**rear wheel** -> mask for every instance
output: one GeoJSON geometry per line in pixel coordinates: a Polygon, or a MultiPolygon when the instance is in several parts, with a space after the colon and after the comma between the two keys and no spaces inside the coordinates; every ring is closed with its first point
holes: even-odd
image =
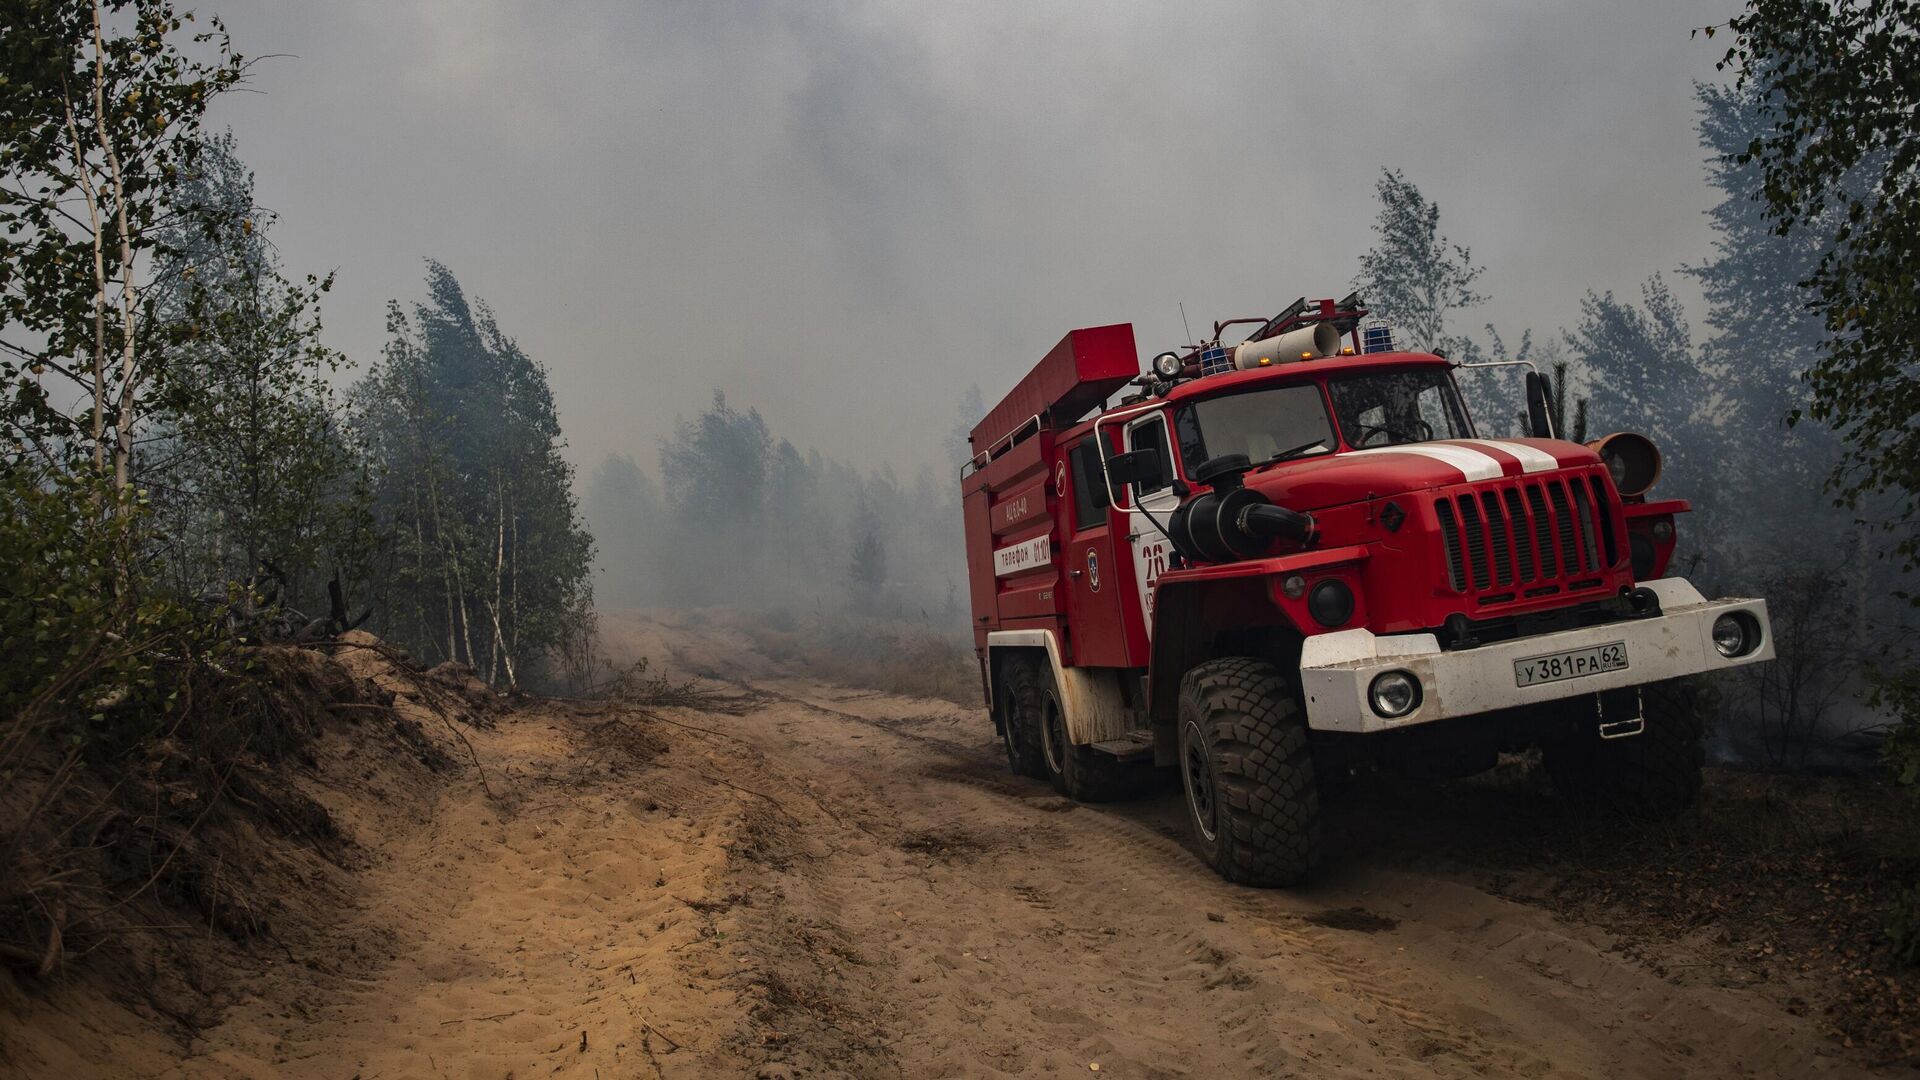
{"type": "Polygon", "coordinates": [[[1588,723],[1576,737],[1543,747],[1543,764],[1558,793],[1576,805],[1646,820],[1665,820],[1679,815],[1695,802],[1702,785],[1703,728],[1696,706],[1697,684],[1681,678],[1640,687],[1640,701],[1645,727],[1639,735],[1616,739],[1600,739],[1595,725],[1588,723]]]}
{"type": "Polygon", "coordinates": [[[1203,856],[1227,881],[1258,886],[1285,886],[1304,882],[1318,861],[1320,844],[1320,805],[1306,727],[1292,682],[1274,664],[1250,658],[1234,657],[1212,660],[1191,670],[1182,681],[1179,703],[1180,768],[1190,820],[1203,856]]]}
{"type": "Polygon", "coordinates": [[[1034,718],[1040,750],[1040,776],[1050,779],[1057,791],[1083,802],[1106,802],[1129,798],[1146,789],[1153,779],[1150,766],[1125,762],[1087,746],[1073,744],[1068,734],[1064,712],[1051,672],[1041,660],[1022,665],[1012,681],[1017,702],[1024,701],[1020,711],[1034,718]]]}
{"type": "Polygon", "coordinates": [[[1023,661],[1010,664],[1001,688],[1005,699],[1002,708],[1002,738],[1010,769],[1014,774],[1039,779],[1050,779],[1042,745],[1039,704],[1041,698],[1035,665],[1023,661]]]}

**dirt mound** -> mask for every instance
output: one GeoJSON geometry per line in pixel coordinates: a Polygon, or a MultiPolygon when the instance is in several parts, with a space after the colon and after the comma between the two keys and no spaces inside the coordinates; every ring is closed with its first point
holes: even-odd
{"type": "Polygon", "coordinates": [[[120,752],[75,759],[58,746],[46,746],[14,782],[0,786],[0,839],[15,852],[0,883],[0,1014],[0,1061],[37,1061],[69,1076],[88,1072],[71,1054],[97,1037],[96,1023],[184,1040],[217,1021],[270,952],[297,953],[353,898],[352,874],[367,861],[357,836],[369,822],[340,795],[345,785],[363,785],[418,797],[439,786],[455,767],[458,743],[442,717],[484,714],[493,695],[449,674],[431,677],[407,668],[403,655],[366,634],[353,634],[333,650],[260,646],[224,658],[191,684],[193,699],[167,729],[120,752]],[[87,1001],[78,1032],[6,1022],[87,1001]]]}

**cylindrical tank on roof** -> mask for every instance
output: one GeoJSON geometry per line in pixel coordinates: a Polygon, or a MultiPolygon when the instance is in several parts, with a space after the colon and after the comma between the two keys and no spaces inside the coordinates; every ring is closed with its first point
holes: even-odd
{"type": "Polygon", "coordinates": [[[1237,369],[1244,370],[1307,359],[1334,355],[1339,350],[1340,334],[1331,322],[1318,322],[1271,338],[1242,343],[1234,348],[1234,364],[1237,369]]]}

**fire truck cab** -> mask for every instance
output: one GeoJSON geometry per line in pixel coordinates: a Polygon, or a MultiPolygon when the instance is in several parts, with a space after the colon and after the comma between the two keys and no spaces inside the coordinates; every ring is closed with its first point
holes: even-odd
{"type": "Polygon", "coordinates": [[[1179,771],[1197,846],[1218,872],[1234,882],[1280,886],[1305,880],[1318,858],[1321,787],[1360,768],[1452,777],[1491,768],[1499,752],[1538,745],[1557,788],[1580,803],[1641,816],[1674,815],[1699,791],[1701,755],[1693,676],[1771,659],[1774,649],[1764,600],[1708,599],[1668,569],[1685,500],[1648,498],[1660,471],[1658,449],[1629,432],[1582,444],[1554,438],[1544,379],[1528,371],[1528,436],[1481,438],[1445,357],[1397,349],[1355,298],[1297,302],[1276,317],[1216,323],[1210,341],[1157,356],[1143,375],[1129,324],[1072,330],[974,427],[962,485],[974,634],[984,694],[1012,768],[1086,801],[1125,797],[1166,766],[1179,771]],[[1237,345],[1222,344],[1229,327],[1258,325],[1237,345]]]}

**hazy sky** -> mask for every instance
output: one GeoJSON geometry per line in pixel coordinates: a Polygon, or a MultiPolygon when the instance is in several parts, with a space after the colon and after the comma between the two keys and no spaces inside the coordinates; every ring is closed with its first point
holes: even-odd
{"type": "Polygon", "coordinates": [[[224,14],[242,53],[264,55],[251,88],[217,103],[212,120],[235,129],[264,203],[282,215],[274,235],[290,270],[339,272],[326,312],[329,341],[362,365],[380,349],[385,300],[420,295],[424,256],[440,258],[549,372],[574,460],[588,470],[609,450],[631,451],[652,471],[659,437],[719,388],[800,444],[868,464],[891,459],[903,476],[936,462],[960,392],[977,381],[990,404],[1070,327],[1133,321],[1143,355],[1183,342],[1178,300],[1197,328],[1217,318],[1270,314],[1299,295],[1342,295],[1371,236],[1375,176],[1395,165],[1442,207],[1442,231],[1473,249],[1493,301],[1454,327],[1548,330],[1571,322],[1586,288],[1635,294],[1640,279],[1707,255],[1709,192],[1694,135],[1693,79],[1710,79],[1723,43],[1688,40],[1688,28],[1723,20],[1735,5],[1707,0],[1616,0],[1606,3],[925,3],[435,0],[200,0],[200,10],[224,14]]]}

